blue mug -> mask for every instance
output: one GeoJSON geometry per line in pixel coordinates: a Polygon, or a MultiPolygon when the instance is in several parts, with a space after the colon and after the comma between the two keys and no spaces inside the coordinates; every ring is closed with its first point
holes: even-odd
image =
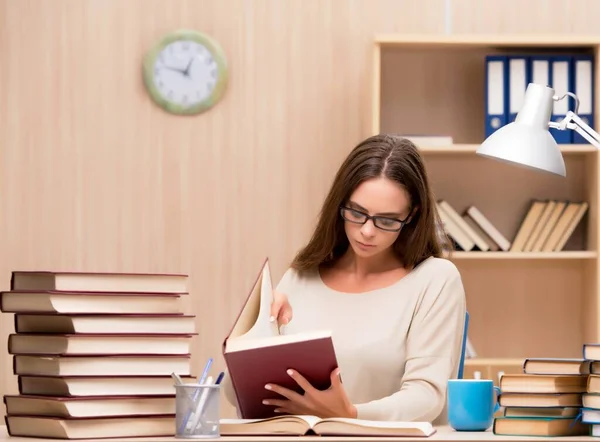
{"type": "Polygon", "coordinates": [[[498,401],[498,396],[500,393],[500,389],[494,385],[492,380],[482,379],[452,379],[448,381],[447,399],[448,421],[449,425],[456,431],[486,431],[493,423],[494,415],[500,407],[498,401]]]}

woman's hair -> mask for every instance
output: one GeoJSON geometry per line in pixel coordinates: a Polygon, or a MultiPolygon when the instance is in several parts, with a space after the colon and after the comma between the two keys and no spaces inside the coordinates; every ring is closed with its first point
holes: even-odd
{"type": "Polygon", "coordinates": [[[440,224],[433,195],[422,158],[416,146],[408,139],[386,134],[379,134],[364,140],[353,149],[339,169],[329,192],[323,204],[317,225],[310,241],[296,256],[292,263],[292,267],[300,272],[313,269],[322,264],[331,264],[344,254],[349,245],[339,207],[346,203],[356,188],[365,180],[382,177],[395,181],[406,190],[410,197],[411,219],[403,227],[392,248],[405,267],[412,268],[430,256],[442,256],[442,241],[444,237],[437,228],[440,224]]]}

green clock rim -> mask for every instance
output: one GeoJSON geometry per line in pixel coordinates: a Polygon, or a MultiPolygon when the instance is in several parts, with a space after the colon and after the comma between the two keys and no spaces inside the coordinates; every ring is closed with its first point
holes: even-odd
{"type": "Polygon", "coordinates": [[[220,101],[224,94],[228,83],[228,62],[222,47],[213,39],[207,35],[201,32],[192,30],[178,30],[169,33],[160,39],[146,54],[143,61],[143,79],[146,88],[154,102],[167,111],[174,114],[183,115],[193,115],[201,113],[213,107],[220,101]],[[210,51],[216,61],[218,72],[217,82],[211,94],[201,102],[189,107],[184,106],[169,101],[163,97],[155,85],[153,80],[154,76],[154,65],[159,54],[166,46],[177,41],[191,41],[202,44],[210,51]]]}

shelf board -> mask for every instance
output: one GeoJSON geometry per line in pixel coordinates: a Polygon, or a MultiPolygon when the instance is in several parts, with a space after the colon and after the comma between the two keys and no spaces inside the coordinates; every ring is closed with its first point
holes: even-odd
{"type": "MultiPolygon", "coordinates": [[[[478,144],[456,144],[449,146],[419,146],[419,150],[424,154],[450,154],[465,153],[467,154],[476,152],[480,145],[478,144]]],[[[584,144],[570,144],[568,145],[559,145],[560,150],[564,154],[593,153],[597,152],[598,150],[595,146],[584,144]]]]}
{"type": "Polygon", "coordinates": [[[513,366],[522,367],[524,362],[525,358],[520,359],[518,358],[473,358],[469,359],[465,359],[465,366],[483,366],[481,365],[497,366],[501,365],[506,366],[513,366]]]}
{"type": "Polygon", "coordinates": [[[531,47],[588,47],[600,45],[600,36],[594,35],[562,35],[558,37],[554,34],[526,35],[510,35],[506,34],[494,35],[446,35],[424,34],[383,34],[375,37],[375,43],[381,45],[386,45],[390,46],[399,45],[421,47],[426,46],[441,47],[464,46],[485,46],[508,47],[514,46],[531,47]]]}
{"type": "Polygon", "coordinates": [[[529,260],[552,259],[556,260],[563,259],[581,260],[586,259],[594,259],[598,256],[596,251],[571,251],[549,252],[483,252],[477,251],[473,252],[453,251],[451,259],[464,260],[469,259],[473,260],[492,259],[512,259],[529,260]]]}

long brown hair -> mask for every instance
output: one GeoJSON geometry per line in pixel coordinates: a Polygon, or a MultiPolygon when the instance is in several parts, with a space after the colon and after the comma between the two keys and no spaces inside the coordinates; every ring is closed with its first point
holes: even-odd
{"type": "Polygon", "coordinates": [[[346,158],[338,171],[320,212],[318,223],[308,244],[297,254],[291,266],[300,272],[316,268],[322,264],[331,264],[344,254],[349,245],[344,228],[344,221],[340,215],[340,206],[344,205],[357,187],[364,181],[373,178],[384,177],[399,183],[409,194],[412,212],[410,221],[404,225],[392,248],[406,268],[412,268],[430,256],[441,257],[442,251],[441,237],[438,229],[439,221],[434,197],[429,182],[423,160],[416,146],[408,139],[386,134],[379,134],[366,139],[357,145],[346,158]]]}

